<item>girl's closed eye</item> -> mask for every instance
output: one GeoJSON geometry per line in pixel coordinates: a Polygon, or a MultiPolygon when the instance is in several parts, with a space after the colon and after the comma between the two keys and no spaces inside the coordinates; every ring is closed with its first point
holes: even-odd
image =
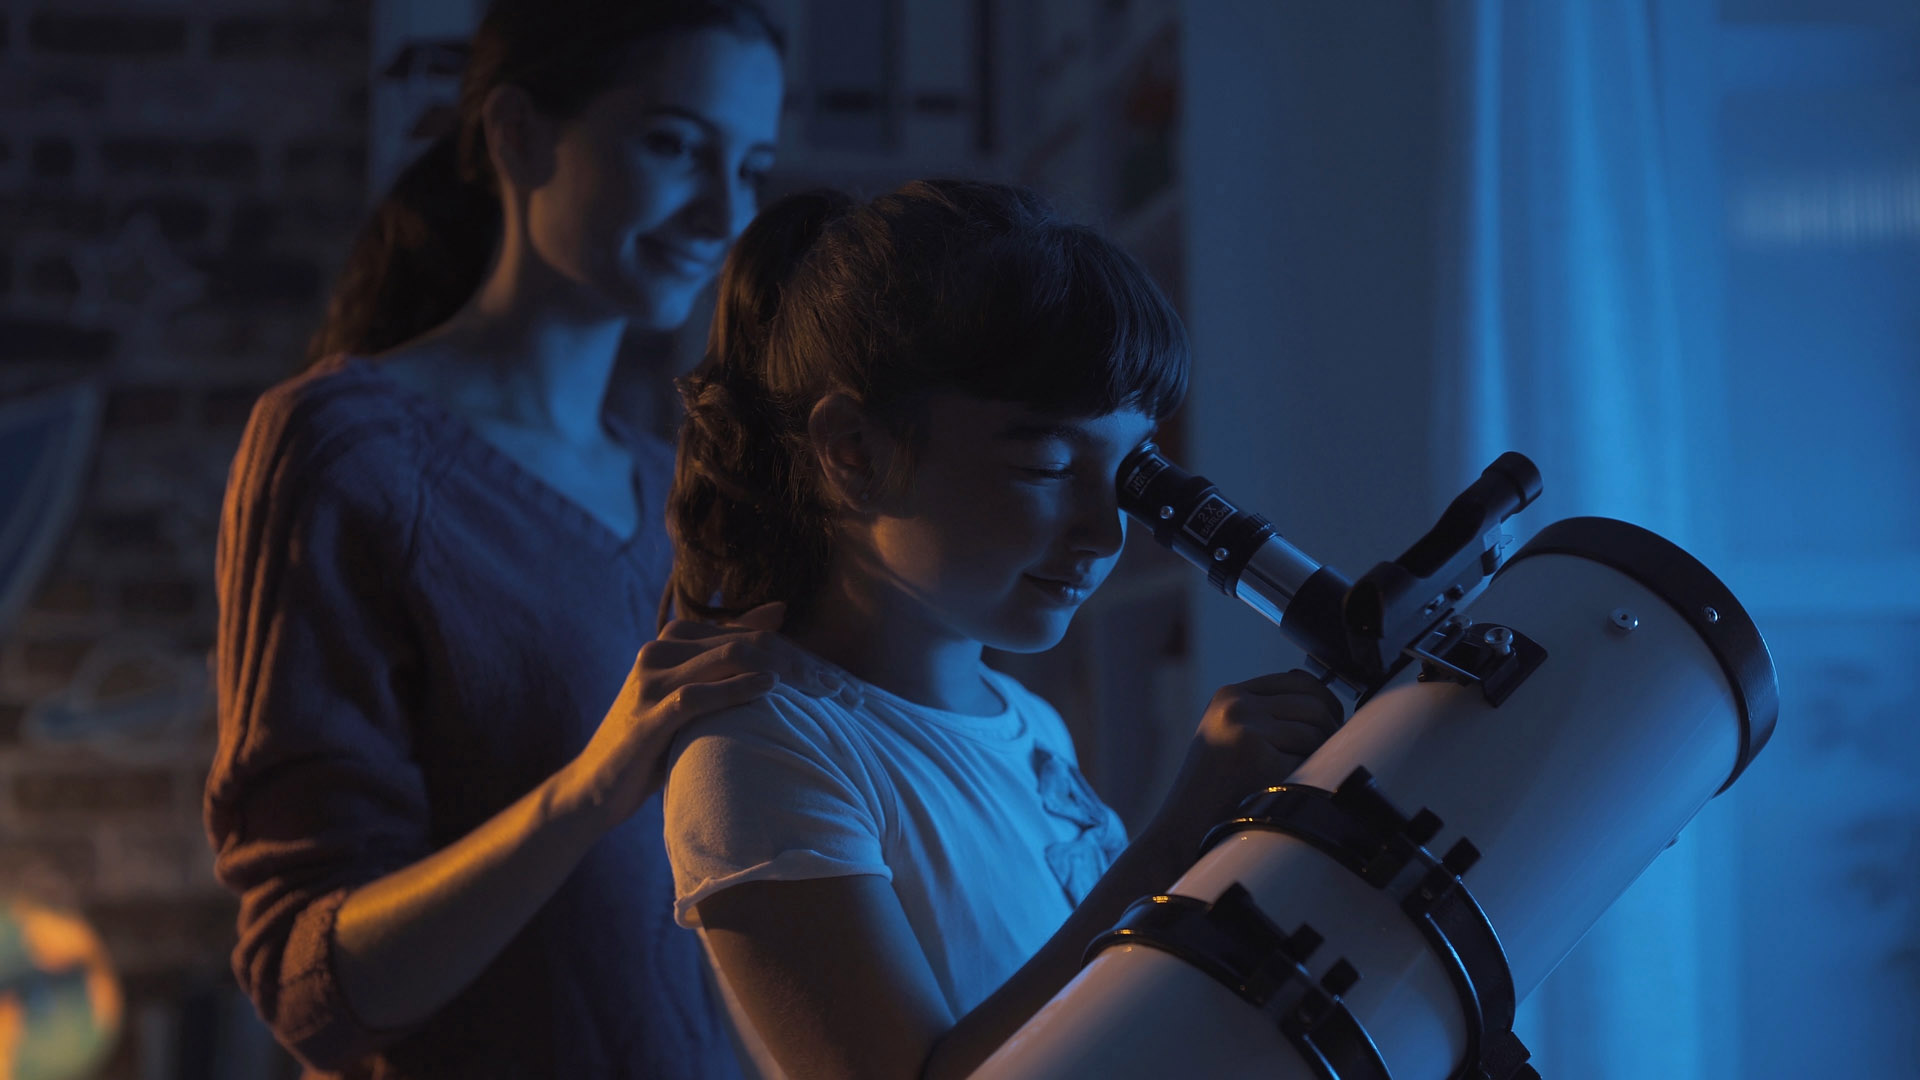
{"type": "Polygon", "coordinates": [[[663,158],[680,159],[688,157],[693,151],[693,140],[684,133],[669,129],[656,129],[645,134],[642,138],[642,145],[650,153],[663,158]]]}

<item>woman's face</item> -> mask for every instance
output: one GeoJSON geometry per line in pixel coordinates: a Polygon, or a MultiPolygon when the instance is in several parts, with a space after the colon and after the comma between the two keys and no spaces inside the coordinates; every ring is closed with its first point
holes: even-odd
{"type": "Polygon", "coordinates": [[[607,90],[558,129],[549,179],[528,192],[528,239],[544,261],[569,279],[593,289],[642,328],[669,331],[684,322],[696,294],[716,275],[729,245],[757,211],[757,187],[772,164],[782,101],[783,77],[780,59],[770,44],[716,28],[662,35],[636,45],[633,77],[607,90]]]}
{"type": "Polygon", "coordinates": [[[1094,418],[1064,419],[1039,414],[1023,406],[957,394],[935,395],[926,417],[925,435],[904,490],[886,495],[871,528],[872,555],[886,577],[941,629],[1006,651],[1031,652],[1050,648],[1062,638],[1075,611],[1112,570],[1125,538],[1125,520],[1117,504],[1114,477],[1121,460],[1154,432],[1154,421],[1131,409],[1094,418]]]}

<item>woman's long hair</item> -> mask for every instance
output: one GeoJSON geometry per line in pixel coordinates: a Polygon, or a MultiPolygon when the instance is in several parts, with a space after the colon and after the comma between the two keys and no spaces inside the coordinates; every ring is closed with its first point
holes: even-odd
{"type": "Polygon", "coordinates": [[[486,145],[480,109],[493,89],[510,84],[523,90],[538,109],[559,121],[576,115],[629,71],[634,47],[643,40],[668,33],[716,27],[784,49],[784,37],[757,0],[493,0],[472,40],[454,125],[399,175],[358,235],[335,286],[323,324],[308,342],[309,362],[341,352],[371,354],[395,347],[446,321],[474,295],[488,270],[503,226],[497,187],[486,145]]]}
{"type": "Polygon", "coordinates": [[[813,405],[829,392],[845,391],[900,440],[909,465],[918,437],[917,410],[931,391],[950,390],[1024,405],[1062,417],[1095,416],[1132,407],[1158,419],[1172,412],[1184,396],[1189,365],[1185,331],[1169,302],[1137,261],[1096,232],[1061,219],[1032,191],[984,181],[917,181],[862,205],[830,192],[801,193],[769,205],[738,239],[724,266],[707,357],[679,386],[686,409],[666,518],[676,557],[669,593],[682,612],[705,618],[726,618],[768,601],[786,601],[790,624],[804,619],[833,557],[831,517],[805,427],[813,405]]]}

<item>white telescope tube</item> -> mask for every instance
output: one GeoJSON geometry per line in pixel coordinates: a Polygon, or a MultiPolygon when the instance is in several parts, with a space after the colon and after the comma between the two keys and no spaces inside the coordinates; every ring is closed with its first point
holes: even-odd
{"type": "MultiPolygon", "coordinates": [[[[1512,1004],[1526,997],[1716,791],[1731,783],[1770,735],[1778,705],[1772,666],[1758,632],[1718,580],[1678,548],[1635,526],[1590,517],[1552,525],[1505,566],[1473,608],[1474,628],[1506,629],[1545,649],[1546,657],[1497,708],[1477,685],[1417,680],[1409,669],[1375,697],[1287,780],[1286,787],[1334,791],[1360,766],[1403,816],[1427,808],[1444,823],[1424,847],[1437,856],[1465,837],[1481,856],[1459,878],[1503,947],[1512,989],[1496,1028],[1510,1025],[1512,1004]]],[[[1407,875],[1382,889],[1298,834],[1236,823],[1168,892],[1206,907],[1241,886],[1275,929],[1290,935],[1303,923],[1325,940],[1300,966],[1307,978],[1284,984],[1261,1005],[1181,951],[1124,937],[1108,947],[974,1074],[977,1080],[1049,1077],[1360,1077],[1429,1080],[1468,1075],[1469,1029],[1456,971],[1401,907],[1407,875]],[[1332,996],[1362,1029],[1384,1073],[1317,1062],[1278,1022],[1331,972],[1332,996]],[[1343,962],[1359,975],[1349,987],[1334,969],[1343,962]]]]}

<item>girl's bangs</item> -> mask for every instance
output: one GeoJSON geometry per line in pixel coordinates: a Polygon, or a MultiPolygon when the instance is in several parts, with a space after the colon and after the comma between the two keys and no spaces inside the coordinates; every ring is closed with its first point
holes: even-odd
{"type": "Polygon", "coordinates": [[[1066,416],[1095,416],[1132,408],[1158,420],[1175,411],[1185,395],[1190,357],[1184,329],[1170,302],[1135,259],[1097,234],[1077,225],[1049,228],[1043,239],[996,246],[978,269],[987,280],[971,333],[956,334],[947,347],[963,342],[980,350],[954,359],[967,376],[956,380],[962,388],[999,400],[1018,401],[1042,413],[1066,416]]]}

